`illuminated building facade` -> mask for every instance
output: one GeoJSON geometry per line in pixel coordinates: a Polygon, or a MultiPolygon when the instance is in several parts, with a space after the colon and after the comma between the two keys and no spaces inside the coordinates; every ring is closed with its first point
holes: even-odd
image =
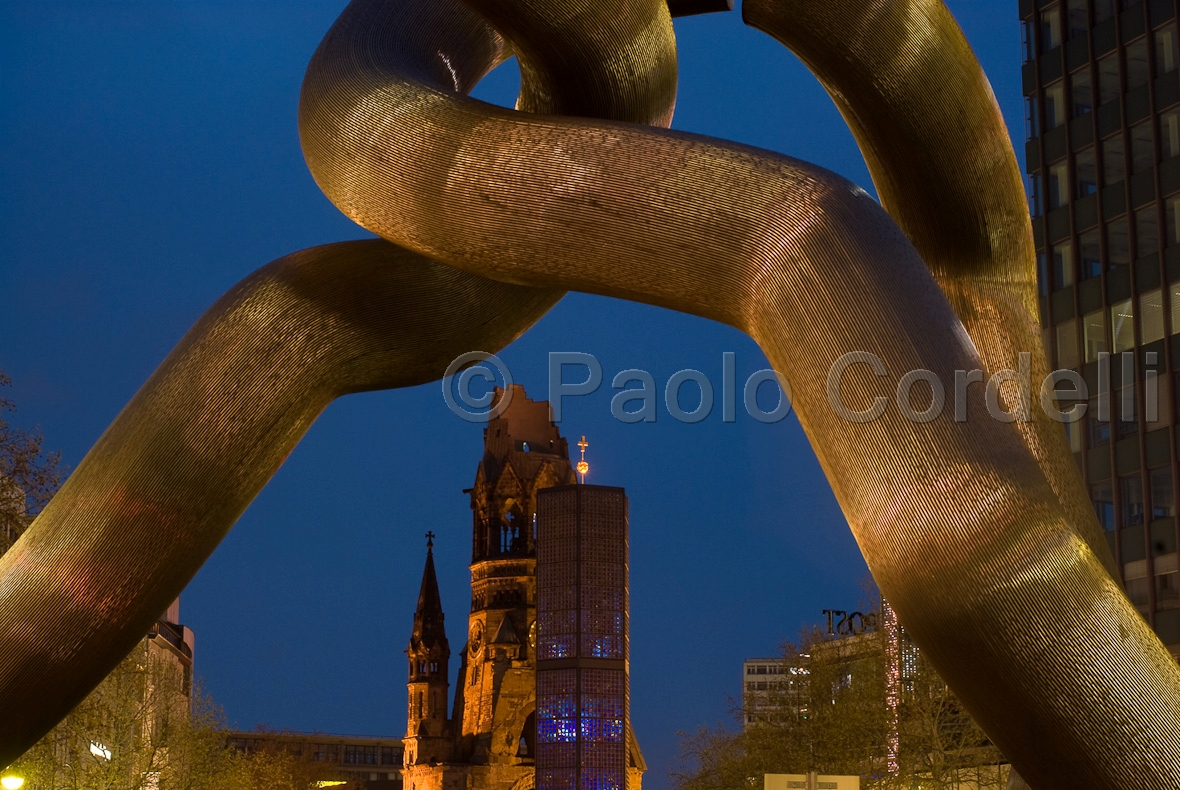
{"type": "Polygon", "coordinates": [[[1128,596],[1174,654],[1180,654],[1180,569],[1177,565],[1177,474],[1175,422],[1180,366],[1180,61],[1175,0],[1021,0],[1027,132],[1026,154],[1034,232],[1038,253],[1041,321],[1054,368],[1077,371],[1087,386],[1086,414],[1067,427],[1070,443],[1121,573],[1128,596]]]}
{"type": "Polygon", "coordinates": [[[537,785],[540,790],[625,790],[628,786],[629,753],[628,668],[628,501],[622,488],[577,484],[542,490],[538,499],[537,535],[538,539],[537,592],[538,626],[537,680],[537,785]]]}
{"type": "MultiPolygon", "coordinates": [[[[402,774],[404,790],[531,790],[536,785],[538,628],[537,517],[544,489],[569,487],[575,480],[567,443],[550,419],[548,403],[528,400],[522,387],[513,386],[509,406],[484,429],[484,451],[470,495],[472,514],[471,604],[466,624],[467,640],[459,654],[458,680],[451,711],[447,717],[449,646],[434,566],[433,547],[429,544],[412,635],[407,652],[409,663],[407,724],[402,774]]],[[[638,790],[644,761],[633,738],[628,738],[626,760],[634,778],[630,790],[638,790]]]]}
{"type": "Polygon", "coordinates": [[[772,658],[753,658],[744,660],[742,670],[742,697],[743,727],[749,727],[768,717],[780,715],[786,710],[797,716],[801,714],[805,707],[804,695],[807,685],[807,670],[805,665],[791,666],[781,656],[772,658]]]}

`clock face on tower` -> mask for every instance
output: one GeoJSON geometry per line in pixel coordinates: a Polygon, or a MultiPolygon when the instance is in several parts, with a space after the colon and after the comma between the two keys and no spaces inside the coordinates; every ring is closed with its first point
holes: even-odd
{"type": "Polygon", "coordinates": [[[478,657],[482,648],[483,638],[483,626],[481,621],[476,621],[471,627],[469,635],[469,649],[470,655],[474,658],[478,657]]]}

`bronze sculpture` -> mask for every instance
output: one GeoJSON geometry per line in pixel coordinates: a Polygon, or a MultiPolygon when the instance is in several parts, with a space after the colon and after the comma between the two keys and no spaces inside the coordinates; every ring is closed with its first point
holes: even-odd
{"type": "MultiPolygon", "coordinates": [[[[206,314],[122,413],[18,545],[0,560],[0,643],[0,706],[19,715],[0,718],[0,765],[17,756],[104,675],[184,586],[325,404],[340,394],[430,381],[460,351],[496,350],[526,330],[568,289],[619,296],[710,317],[748,331],[791,381],[796,409],[879,584],[916,640],[1033,787],[1180,787],[1180,670],[1124,596],[1059,427],[1035,408],[1030,422],[1001,423],[985,418],[981,390],[969,391],[972,420],[911,423],[893,410],[868,423],[848,423],[828,408],[825,373],[846,351],[869,350],[895,374],[924,368],[949,383],[957,370],[999,370],[1031,351],[1037,372],[1047,369],[1037,330],[1031,232],[1016,162],[985,77],[942,1],[752,0],[742,8],[746,21],[791,46],[829,89],[857,136],[885,206],[823,169],[765,151],[638,124],[668,125],[675,95],[675,48],[668,8],[657,0],[593,3],[582,0],[473,0],[454,2],[354,0],[329,32],[308,69],[299,121],[305,154],[317,182],[346,215],[394,243],[354,242],[295,253],[245,279],[206,314]],[[522,62],[521,113],[494,108],[461,96],[489,69],[513,52],[522,62]],[[1030,624],[1029,616],[1048,601],[1067,602],[1082,613],[1074,622],[1030,624]]],[[[847,399],[872,403],[875,378],[870,374],[845,379],[847,399]]]]}

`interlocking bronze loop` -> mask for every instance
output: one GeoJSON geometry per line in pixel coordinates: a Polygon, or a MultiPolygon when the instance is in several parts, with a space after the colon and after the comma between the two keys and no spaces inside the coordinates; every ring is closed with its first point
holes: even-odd
{"type": "MultiPolygon", "coordinates": [[[[0,642],[0,709],[21,713],[0,721],[0,765],[29,745],[112,667],[186,583],[325,404],[340,393],[428,381],[460,350],[495,350],[523,332],[568,289],[620,297],[709,317],[747,331],[791,382],[796,410],[875,577],[907,629],[1022,775],[1036,788],[1180,788],[1180,669],[1124,595],[1059,426],[1035,409],[1031,423],[991,420],[981,386],[967,389],[969,420],[914,423],[892,408],[870,423],[843,420],[827,402],[827,371],[847,351],[876,353],[893,377],[923,369],[951,384],[958,370],[998,371],[1029,351],[1036,373],[1048,370],[1037,327],[1031,232],[1018,167],[987,80],[942,0],[747,0],[744,17],[794,50],[828,88],[857,137],[885,207],[833,173],[785,156],[666,129],[674,102],[675,50],[668,10],[653,0],[354,0],[332,27],[309,66],[301,104],[300,131],[309,168],[325,193],[347,215],[387,240],[306,250],[263,269],[216,304],[131,402],[15,548],[0,560],[0,642]],[[492,107],[463,95],[512,49],[521,58],[521,112],[492,107]],[[1043,618],[1047,606],[1070,616],[1043,618]]],[[[868,405],[881,389],[877,377],[859,368],[844,379],[844,399],[868,405]]]]}

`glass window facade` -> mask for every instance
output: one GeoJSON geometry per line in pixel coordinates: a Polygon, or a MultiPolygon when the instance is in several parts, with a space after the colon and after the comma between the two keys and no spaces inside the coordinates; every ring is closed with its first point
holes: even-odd
{"type": "Polygon", "coordinates": [[[628,503],[623,489],[581,485],[543,489],[537,497],[537,790],[625,790],[627,785],[628,695],[628,503]]]}
{"type": "Polygon", "coordinates": [[[1064,429],[1130,597],[1168,645],[1180,656],[1180,568],[1177,563],[1178,532],[1174,488],[1179,477],[1174,419],[1180,398],[1180,45],[1177,14],[1180,0],[1023,0],[1019,5],[1025,45],[1024,84],[1029,115],[1028,177],[1035,190],[1033,225],[1039,266],[1041,319],[1055,368],[1077,370],[1086,380],[1090,397],[1085,417],[1064,429]],[[1098,362],[1105,352],[1115,354],[1107,364],[1098,362]]]}

